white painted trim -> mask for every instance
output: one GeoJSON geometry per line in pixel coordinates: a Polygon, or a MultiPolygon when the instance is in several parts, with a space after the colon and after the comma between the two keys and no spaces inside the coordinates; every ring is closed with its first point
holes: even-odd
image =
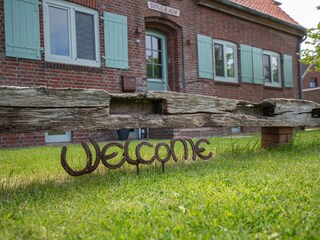
{"type": "Polygon", "coordinates": [[[315,87],[317,88],[311,88],[303,89],[303,92],[316,91],[320,90],[320,87],[315,87]]]}
{"type": "Polygon", "coordinates": [[[67,132],[65,132],[65,134],[49,135],[49,134],[47,131],[45,134],[45,143],[52,143],[67,142],[71,142],[71,132],[69,131],[67,132]]]}

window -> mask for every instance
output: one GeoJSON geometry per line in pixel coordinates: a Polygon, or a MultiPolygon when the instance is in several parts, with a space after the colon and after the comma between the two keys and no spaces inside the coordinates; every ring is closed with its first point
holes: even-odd
{"type": "Polygon", "coordinates": [[[213,40],[213,45],[214,45],[213,49],[214,53],[213,52],[214,58],[214,72],[215,80],[220,81],[237,82],[237,48],[235,44],[223,41],[217,40],[213,40]]]}
{"type": "Polygon", "coordinates": [[[70,131],[66,132],[62,131],[52,131],[50,132],[46,132],[45,135],[45,142],[48,143],[68,142],[71,142],[71,133],[70,131]]]}
{"type": "Polygon", "coordinates": [[[310,83],[309,87],[312,88],[316,88],[317,86],[317,79],[313,78],[310,79],[310,83]]]}
{"type": "Polygon", "coordinates": [[[161,79],[163,78],[163,74],[162,67],[163,69],[162,46],[162,39],[155,37],[157,36],[146,35],[146,53],[147,73],[147,77],[150,78],[154,78],[161,79]]]}
{"type": "Polygon", "coordinates": [[[54,0],[44,0],[44,24],[45,46],[45,59],[46,61],[80,65],[98,67],[100,66],[99,25],[99,15],[98,11],[67,2],[54,0]]]}
{"type": "Polygon", "coordinates": [[[272,86],[279,87],[281,86],[280,67],[280,55],[276,53],[267,51],[264,51],[263,54],[263,71],[264,81],[266,86],[272,86]]]}
{"type": "Polygon", "coordinates": [[[200,78],[215,79],[216,81],[233,82],[238,82],[237,57],[237,45],[233,43],[221,40],[213,39],[208,36],[197,34],[198,58],[198,69],[200,78]]]}
{"type": "Polygon", "coordinates": [[[161,33],[148,30],[146,33],[145,41],[146,45],[146,55],[147,77],[147,90],[165,91],[168,89],[167,76],[167,59],[166,36],[161,33]]]}
{"type": "Polygon", "coordinates": [[[260,84],[264,84],[265,86],[278,87],[282,87],[282,83],[281,74],[283,74],[283,86],[287,88],[293,88],[294,84],[293,79],[293,57],[289,55],[283,54],[282,57],[283,61],[281,62],[280,54],[273,52],[250,46],[241,44],[240,47],[240,52],[241,60],[240,64],[241,68],[241,81],[247,83],[260,84]]]}

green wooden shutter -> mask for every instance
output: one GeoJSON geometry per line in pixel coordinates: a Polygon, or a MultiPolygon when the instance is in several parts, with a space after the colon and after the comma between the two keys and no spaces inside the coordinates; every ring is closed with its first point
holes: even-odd
{"type": "Polygon", "coordinates": [[[4,9],[5,31],[5,50],[6,56],[22,58],[33,59],[41,59],[40,50],[40,39],[39,16],[39,4],[38,0],[4,0],[4,9]]]}
{"type": "Polygon", "coordinates": [[[129,69],[128,56],[128,31],[127,18],[128,17],[108,12],[104,12],[104,30],[105,52],[105,63],[106,67],[122,69],[129,69]]]}
{"type": "Polygon", "coordinates": [[[252,49],[253,55],[253,82],[256,84],[264,84],[263,69],[263,60],[262,55],[263,57],[263,51],[262,49],[253,47],[252,49]]]}
{"type": "Polygon", "coordinates": [[[284,78],[284,86],[290,88],[294,87],[293,86],[293,67],[292,56],[288,55],[283,55],[283,60],[284,78]]]}
{"type": "Polygon", "coordinates": [[[253,83],[253,51],[251,46],[249,46],[241,44],[240,46],[241,62],[241,81],[244,82],[249,83],[253,83]]]}
{"type": "Polygon", "coordinates": [[[198,53],[198,63],[199,77],[202,78],[213,79],[213,61],[212,56],[213,58],[212,45],[212,38],[207,36],[199,35],[197,35],[198,53]]]}

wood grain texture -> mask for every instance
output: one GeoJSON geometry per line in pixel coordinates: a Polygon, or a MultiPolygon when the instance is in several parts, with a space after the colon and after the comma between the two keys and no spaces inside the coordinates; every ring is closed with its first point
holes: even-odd
{"type": "Polygon", "coordinates": [[[0,89],[0,107],[21,107],[44,108],[61,108],[76,107],[108,107],[110,103],[110,95],[106,92],[102,90],[90,89],[76,89],[66,88],[60,89],[40,87],[38,88],[16,87],[10,87],[2,86],[0,89]]]}
{"type": "Polygon", "coordinates": [[[320,127],[320,104],[313,102],[294,99],[269,99],[259,103],[253,103],[246,101],[172,92],[156,92],[125,94],[111,94],[103,90],[87,89],[63,89],[10,87],[4,86],[0,88],[0,133],[21,133],[38,131],[61,130],[94,130],[128,128],[179,128],[232,126],[265,127],[298,127],[303,126],[320,127]]]}

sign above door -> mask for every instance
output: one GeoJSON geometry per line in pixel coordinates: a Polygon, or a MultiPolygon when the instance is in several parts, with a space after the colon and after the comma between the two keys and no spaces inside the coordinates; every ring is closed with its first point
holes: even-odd
{"type": "Polygon", "coordinates": [[[175,16],[179,17],[180,15],[180,10],[166,6],[156,3],[149,1],[147,1],[148,7],[148,8],[153,10],[156,11],[164,13],[175,16]]]}

